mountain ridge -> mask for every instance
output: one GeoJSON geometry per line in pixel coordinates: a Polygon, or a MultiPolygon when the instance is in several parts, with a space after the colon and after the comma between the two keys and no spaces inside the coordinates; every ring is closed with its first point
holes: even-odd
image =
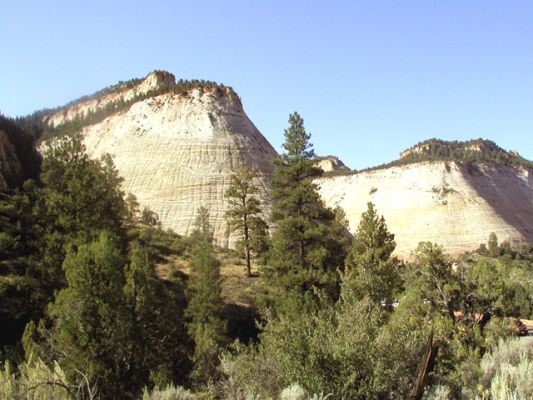
{"type": "MultiPolygon", "coordinates": [[[[240,98],[231,88],[208,81],[176,81],[174,75],[164,71],[155,71],[145,77],[118,84],[77,100],[46,114],[39,114],[41,127],[52,127],[56,132],[80,131],[90,157],[98,157],[105,153],[111,153],[120,174],[125,178],[124,189],[136,195],[142,206],[147,206],[160,215],[163,225],[185,235],[190,233],[196,209],[203,205],[211,210],[211,222],[215,229],[215,237],[220,245],[231,246],[234,240],[227,231],[224,213],[227,206],[224,197],[231,175],[242,165],[252,166],[259,171],[258,184],[266,215],[270,207],[267,192],[272,167],[271,162],[277,155],[276,151],[245,114],[240,98]]],[[[389,163],[357,171],[351,171],[335,156],[316,157],[317,164],[327,173],[315,181],[328,207],[342,206],[346,212],[353,232],[368,201],[373,201],[389,223],[398,243],[397,256],[408,257],[419,241],[433,240],[442,244],[446,250],[453,253],[476,248],[493,231],[504,241],[533,243],[533,164],[515,152],[507,152],[490,140],[480,139],[460,142],[429,139],[402,151],[399,158],[389,163]]],[[[31,123],[37,113],[18,122],[31,123]]]]}

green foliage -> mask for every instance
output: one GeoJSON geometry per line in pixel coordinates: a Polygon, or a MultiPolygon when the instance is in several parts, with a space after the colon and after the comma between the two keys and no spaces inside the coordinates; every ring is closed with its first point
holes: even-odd
{"type": "Polygon", "coordinates": [[[401,286],[400,277],[398,272],[399,262],[395,258],[391,259],[391,255],[395,248],[394,235],[389,232],[385,223],[383,216],[379,217],[372,203],[368,203],[368,210],[363,213],[355,235],[353,245],[346,261],[346,270],[343,276],[343,282],[342,295],[343,301],[347,302],[353,299],[361,300],[364,296],[368,296],[374,302],[385,305],[389,310],[392,306],[394,292],[401,286]]]}
{"type": "MultiPolygon", "coordinates": [[[[14,371],[8,362],[5,364],[0,372],[0,398],[4,399],[23,400],[31,400],[35,399],[44,400],[68,400],[85,399],[90,400],[95,399],[98,391],[96,387],[91,387],[86,381],[79,385],[72,385],[68,381],[65,373],[56,361],[51,367],[47,366],[42,360],[30,358],[28,361],[20,365],[18,370],[14,371]]],[[[83,377],[83,373],[80,370],[79,375],[83,377]]]]}
{"type": "Polygon", "coordinates": [[[136,242],[132,242],[130,253],[130,261],[125,270],[125,281],[124,291],[126,307],[129,313],[129,322],[132,328],[130,336],[132,360],[130,367],[130,379],[137,385],[144,383],[164,384],[170,382],[186,382],[186,372],[190,367],[188,361],[188,346],[190,346],[183,321],[183,305],[177,293],[166,289],[157,279],[154,266],[150,259],[148,251],[136,242]]]}
{"type": "Polygon", "coordinates": [[[338,289],[338,271],[343,265],[348,239],[343,231],[344,227],[339,225],[332,210],[325,207],[312,180],[321,175],[322,171],[314,166],[314,154],[311,143],[303,125],[303,120],[297,112],[289,117],[290,126],[285,132],[284,154],[274,160],[274,170],[270,195],[274,202],[271,219],[275,227],[268,264],[264,274],[266,285],[271,291],[270,298],[275,301],[291,291],[304,292],[316,289],[327,290],[334,298],[338,289]]]}
{"type": "Polygon", "coordinates": [[[493,141],[482,139],[477,139],[465,141],[447,141],[433,138],[419,143],[407,150],[400,159],[374,167],[367,168],[357,171],[356,170],[348,171],[341,170],[327,175],[345,175],[356,174],[360,172],[379,170],[397,166],[401,166],[426,161],[454,161],[467,165],[470,171],[476,171],[476,164],[481,163],[529,168],[533,168],[533,162],[524,158],[515,152],[508,152],[498,146],[493,141]],[[415,151],[407,152],[414,149],[418,149],[415,151]],[[476,149],[478,146],[480,150],[476,149]]]}
{"type": "Polygon", "coordinates": [[[22,186],[23,182],[28,179],[36,179],[38,175],[40,163],[40,157],[34,146],[34,138],[0,113],[0,131],[6,134],[9,143],[12,147],[17,158],[20,163],[20,173],[10,168],[0,162],[0,190],[2,186],[1,182],[3,179],[9,188],[13,188],[22,186]]]}
{"type": "Polygon", "coordinates": [[[454,396],[459,396],[464,388],[472,387],[480,375],[479,363],[484,352],[501,336],[509,333],[508,329],[501,323],[503,317],[518,316],[523,313],[529,313],[533,306],[531,295],[531,263],[512,260],[504,257],[497,259],[482,257],[458,260],[453,265],[451,260],[443,254],[441,247],[428,243],[420,243],[416,255],[418,265],[410,270],[406,278],[407,287],[406,292],[419,305],[416,311],[417,315],[428,319],[434,328],[439,346],[439,351],[433,378],[434,383],[447,386],[454,396]]]}
{"type": "Polygon", "coordinates": [[[268,226],[261,216],[262,212],[260,205],[260,201],[257,196],[259,190],[252,180],[257,179],[257,173],[248,167],[244,167],[232,175],[230,186],[226,192],[225,195],[228,200],[229,207],[226,213],[226,217],[230,230],[239,234],[240,238],[237,243],[237,247],[243,250],[246,262],[246,273],[249,278],[251,275],[251,252],[258,256],[265,252],[268,246],[267,242],[268,234],[268,226]]]}
{"type": "Polygon", "coordinates": [[[498,240],[496,235],[493,231],[489,236],[488,245],[488,255],[491,257],[498,257],[500,254],[500,249],[498,245],[498,240]]]}
{"type": "Polygon", "coordinates": [[[180,236],[171,230],[163,230],[159,228],[151,226],[141,226],[143,225],[135,227],[129,234],[131,240],[138,240],[147,250],[150,254],[151,258],[158,261],[163,261],[163,256],[178,255],[184,256],[190,248],[189,239],[180,236]]]}
{"type": "Polygon", "coordinates": [[[66,282],[61,268],[68,246],[96,238],[100,230],[108,230],[118,237],[124,237],[123,223],[125,219],[126,209],[120,187],[121,181],[109,157],[96,161],[88,158],[79,136],[60,140],[46,152],[46,158],[43,162],[39,184],[29,180],[18,190],[0,199],[0,213],[2,224],[1,246],[3,274],[0,278],[0,298],[5,305],[0,312],[0,318],[6,328],[4,345],[20,339],[25,324],[30,320],[37,320],[42,317],[47,303],[53,300],[55,291],[65,286],[66,282]]]}
{"type": "Polygon", "coordinates": [[[157,214],[149,209],[148,207],[144,207],[141,213],[139,221],[141,223],[148,226],[156,226],[160,228],[161,227],[161,223],[157,214]]]}
{"type": "Polygon", "coordinates": [[[69,286],[58,293],[55,303],[50,307],[49,314],[54,322],[54,327],[46,336],[53,351],[52,358],[58,358],[70,381],[77,382],[77,369],[87,371],[87,379],[101,388],[103,398],[135,398],[145,384],[165,384],[171,382],[185,382],[188,369],[188,340],[183,322],[182,304],[175,294],[165,289],[156,279],[154,267],[146,250],[133,242],[128,263],[115,242],[103,232],[98,240],[68,252],[63,266],[69,286]]]}
{"type": "Polygon", "coordinates": [[[128,338],[131,327],[122,291],[125,284],[123,270],[125,261],[118,248],[108,234],[101,234],[99,240],[87,245],[81,245],[77,251],[71,249],[67,254],[63,266],[68,286],[59,292],[53,305],[50,309],[50,315],[56,322],[51,338],[51,346],[60,358],[60,363],[70,381],[76,382],[79,378],[75,370],[80,369],[86,371],[89,382],[98,384],[106,398],[115,398],[122,394],[126,397],[133,397],[131,383],[128,379],[130,371],[130,352],[128,348],[128,338]]]}
{"type": "Polygon", "coordinates": [[[195,225],[195,229],[191,237],[193,241],[193,247],[191,259],[189,265],[191,272],[187,289],[188,305],[185,313],[189,320],[188,331],[195,345],[193,359],[193,371],[191,376],[194,384],[199,387],[207,385],[217,377],[218,356],[221,348],[227,341],[226,337],[227,323],[222,317],[223,305],[221,294],[220,265],[214,254],[212,245],[213,231],[209,224],[209,215],[207,209],[203,207],[198,210],[195,225]]]}
{"type": "Polygon", "coordinates": [[[382,308],[371,302],[364,300],[334,307],[326,305],[317,308],[315,301],[304,301],[301,296],[292,295],[286,300],[284,311],[274,318],[269,317],[260,336],[257,347],[243,347],[238,345],[233,348],[234,354],[224,354],[222,365],[226,376],[226,387],[245,396],[261,398],[277,398],[286,386],[297,381],[306,392],[331,394],[335,398],[365,399],[382,398],[394,394],[399,398],[406,398],[414,379],[421,348],[419,340],[422,334],[416,332],[422,328],[409,324],[402,330],[407,321],[401,319],[387,324],[382,308]],[[261,375],[261,380],[253,379],[261,375]],[[398,332],[389,331],[399,328],[398,332]]]}

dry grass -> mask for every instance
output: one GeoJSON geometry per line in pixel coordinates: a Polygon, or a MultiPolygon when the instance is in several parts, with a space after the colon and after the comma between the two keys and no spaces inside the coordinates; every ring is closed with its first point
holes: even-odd
{"type": "MultiPolygon", "coordinates": [[[[245,267],[241,260],[233,256],[229,256],[223,253],[217,256],[221,262],[222,296],[224,300],[227,304],[234,304],[243,307],[254,307],[255,301],[261,290],[261,284],[259,276],[259,270],[257,265],[252,265],[252,277],[247,277],[245,267]]],[[[188,261],[182,257],[176,256],[165,257],[164,262],[156,264],[156,274],[159,279],[168,280],[172,280],[178,275],[189,276],[190,270],[188,267],[188,261]]]]}

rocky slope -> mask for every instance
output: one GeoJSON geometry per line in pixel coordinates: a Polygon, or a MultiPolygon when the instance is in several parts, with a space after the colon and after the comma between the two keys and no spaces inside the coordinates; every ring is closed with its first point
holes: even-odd
{"type": "Polygon", "coordinates": [[[323,178],[317,181],[322,196],[329,206],[339,205],[346,211],[352,232],[356,229],[362,212],[366,210],[369,200],[375,204],[379,213],[383,214],[391,232],[395,234],[397,244],[396,255],[407,259],[421,240],[440,243],[447,252],[454,254],[473,249],[486,242],[490,233],[495,232],[500,240],[509,240],[514,243],[523,242],[533,243],[533,168],[491,165],[486,163],[470,164],[451,161],[426,161],[411,164],[341,176],[323,178]]]}
{"type": "MultiPolygon", "coordinates": [[[[141,206],[147,206],[159,215],[162,225],[184,235],[190,234],[197,209],[202,205],[209,209],[211,222],[215,230],[215,238],[220,245],[229,245],[234,240],[228,236],[224,215],[227,205],[224,194],[228,187],[232,173],[245,164],[257,169],[260,175],[257,183],[263,193],[271,170],[270,160],[276,156],[276,152],[245,114],[240,100],[231,88],[209,85],[190,88],[184,91],[168,91],[141,99],[125,109],[110,115],[100,122],[81,128],[89,156],[98,157],[105,153],[110,153],[120,174],[124,179],[124,190],[136,196],[141,206]]],[[[94,111],[100,107],[109,107],[109,103],[127,99],[133,93],[145,92],[171,85],[174,80],[172,74],[151,74],[135,86],[124,91],[113,90],[102,98],[93,99],[59,111],[46,120],[56,127],[67,121],[94,111]]]]}

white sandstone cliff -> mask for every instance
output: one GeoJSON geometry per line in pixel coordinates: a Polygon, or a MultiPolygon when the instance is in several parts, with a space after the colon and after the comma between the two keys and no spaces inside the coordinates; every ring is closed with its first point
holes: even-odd
{"type": "MultiPolygon", "coordinates": [[[[231,175],[242,165],[250,165],[259,172],[258,186],[264,198],[267,180],[271,172],[271,160],[278,154],[245,114],[238,96],[230,88],[212,87],[199,87],[178,93],[172,91],[138,101],[125,110],[115,113],[99,123],[82,128],[82,135],[89,155],[95,159],[106,153],[111,154],[119,173],[124,179],[123,190],[134,194],[142,207],[147,206],[159,215],[163,226],[183,235],[191,234],[197,209],[201,206],[208,208],[217,243],[223,246],[231,245],[235,238],[229,236],[224,214],[227,208],[227,202],[224,195],[229,186],[231,175]]],[[[67,109],[57,113],[48,120],[50,124],[62,123],[61,118],[84,114],[96,104],[106,104],[101,98],[75,105],[75,110],[67,109]]],[[[158,85],[151,74],[140,84],[139,88],[154,88],[158,85]]],[[[142,89],[133,88],[124,93],[115,93],[111,96],[128,96],[133,91],[142,89]]],[[[264,201],[265,210],[269,204],[264,201]]],[[[159,84],[168,84],[165,80],[159,84]]]]}
{"type": "Polygon", "coordinates": [[[454,254],[478,248],[480,243],[486,243],[490,232],[495,232],[500,241],[509,240],[514,243],[523,242],[533,243],[533,171],[523,168],[483,165],[472,167],[453,162],[435,161],[393,167],[350,175],[322,178],[316,181],[320,188],[321,194],[328,206],[340,206],[346,211],[352,233],[356,230],[361,214],[367,209],[367,202],[373,202],[380,214],[384,215],[390,231],[395,234],[397,245],[395,255],[408,259],[420,241],[431,241],[442,245],[445,251],[454,254]]]}

